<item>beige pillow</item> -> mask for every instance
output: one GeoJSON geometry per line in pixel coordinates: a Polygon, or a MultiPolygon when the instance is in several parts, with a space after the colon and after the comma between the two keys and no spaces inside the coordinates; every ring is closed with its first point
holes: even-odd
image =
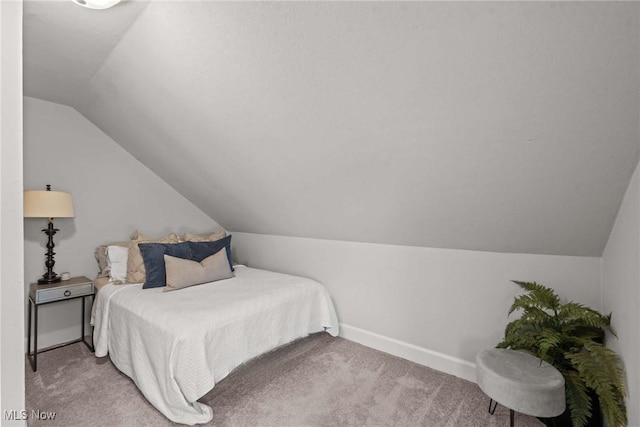
{"type": "Polygon", "coordinates": [[[182,241],[202,242],[205,241],[215,241],[226,237],[227,233],[223,229],[215,232],[209,233],[199,234],[195,234],[190,232],[186,232],[182,237],[182,241]]]}
{"type": "Polygon", "coordinates": [[[222,248],[221,250],[199,262],[191,260],[164,255],[166,274],[166,285],[164,289],[165,292],[176,290],[195,285],[212,282],[233,277],[234,275],[230,268],[226,253],[226,249],[222,248]]]}
{"type": "Polygon", "coordinates": [[[144,283],[146,280],[146,270],[144,265],[144,261],[139,248],[138,243],[179,243],[179,238],[175,233],[171,233],[161,239],[155,240],[149,239],[145,236],[137,231],[132,234],[132,239],[129,243],[129,251],[127,263],[127,283],[144,283]]]}

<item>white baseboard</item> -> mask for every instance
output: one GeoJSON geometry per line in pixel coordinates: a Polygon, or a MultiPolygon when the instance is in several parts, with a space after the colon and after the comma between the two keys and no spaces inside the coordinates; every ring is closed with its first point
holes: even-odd
{"type": "MultiPolygon", "coordinates": [[[[38,349],[42,350],[51,347],[75,340],[81,337],[81,325],[53,331],[48,333],[40,333],[38,337],[38,349]]],[[[85,336],[91,335],[91,327],[89,323],[85,323],[85,336]]],[[[24,352],[27,353],[27,338],[25,335],[24,342],[24,352]]],[[[31,345],[33,350],[34,343],[32,335],[32,340],[31,345]]]]}
{"type": "Polygon", "coordinates": [[[430,350],[405,342],[391,338],[341,323],[340,326],[340,336],[346,339],[408,360],[418,364],[476,383],[476,377],[475,364],[471,362],[441,353],[430,350]]]}

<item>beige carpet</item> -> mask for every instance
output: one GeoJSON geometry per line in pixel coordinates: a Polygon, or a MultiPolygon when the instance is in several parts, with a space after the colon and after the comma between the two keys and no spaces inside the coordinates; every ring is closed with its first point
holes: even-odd
{"type": "MultiPolygon", "coordinates": [[[[333,338],[324,333],[311,336],[279,349],[250,362],[237,369],[200,400],[214,407],[214,420],[207,425],[225,426],[509,426],[509,411],[499,405],[494,416],[487,414],[488,399],[475,384],[360,345],[340,338],[333,338]]],[[[52,421],[29,420],[29,425],[58,426],[157,426],[174,425],[149,404],[130,379],[119,372],[107,358],[96,359],[83,344],[78,343],[38,355],[38,373],[32,372],[27,362],[26,376],[27,410],[56,411],[56,418],[52,421]]],[[[516,414],[516,427],[527,427],[544,425],[534,418],[516,414]]]]}

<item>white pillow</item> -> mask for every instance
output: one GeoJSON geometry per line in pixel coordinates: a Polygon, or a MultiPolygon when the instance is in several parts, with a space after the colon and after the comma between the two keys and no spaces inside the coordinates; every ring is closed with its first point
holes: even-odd
{"type": "Polygon", "coordinates": [[[107,247],[107,261],[109,269],[109,275],[111,280],[118,280],[126,283],[127,271],[128,251],[127,247],[113,245],[107,247]]]}

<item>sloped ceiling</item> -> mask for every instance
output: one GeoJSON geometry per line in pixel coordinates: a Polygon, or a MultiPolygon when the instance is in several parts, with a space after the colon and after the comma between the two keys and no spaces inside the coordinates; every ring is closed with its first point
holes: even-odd
{"type": "Polygon", "coordinates": [[[100,24],[116,35],[109,39],[115,47],[93,52],[90,45],[76,41],[91,59],[89,66],[83,54],[63,62],[56,53],[69,51],[63,39],[52,42],[39,20],[50,26],[87,11],[72,4],[28,2],[25,6],[25,90],[28,95],[70,104],[224,227],[233,231],[382,243],[508,252],[601,256],[639,152],[640,10],[638,3],[547,2],[482,3],[388,2],[155,2],[147,3],[126,2],[106,12],[114,15],[100,24]],[[68,67],[78,72],[73,92],[55,83],[68,75],[68,67]]]}
{"type": "Polygon", "coordinates": [[[24,47],[23,56],[25,93],[45,100],[75,106],[83,99],[90,79],[97,72],[113,49],[140,13],[148,5],[147,1],[124,2],[116,8],[100,11],[86,9],[77,5],[70,1],[32,1],[26,0],[24,4],[24,29],[23,33],[24,47]]]}

